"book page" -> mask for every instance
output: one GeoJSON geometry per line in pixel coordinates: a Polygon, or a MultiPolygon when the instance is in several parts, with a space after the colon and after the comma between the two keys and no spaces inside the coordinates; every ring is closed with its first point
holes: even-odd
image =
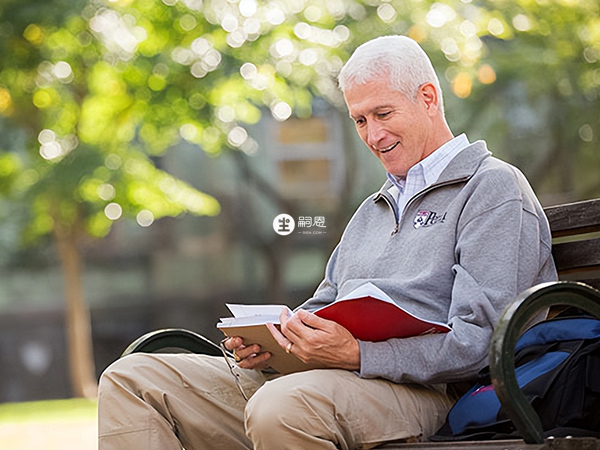
{"type": "Polygon", "coordinates": [[[267,304],[254,305],[242,304],[226,304],[226,305],[234,317],[263,316],[274,316],[279,317],[280,313],[284,310],[291,312],[290,308],[285,305],[267,304]]]}
{"type": "Polygon", "coordinates": [[[242,326],[259,325],[269,323],[279,324],[279,316],[282,311],[287,311],[291,316],[292,312],[286,305],[254,305],[232,304],[225,304],[233,315],[233,317],[221,318],[219,323],[217,324],[217,328],[228,327],[242,326]]]}
{"type": "Polygon", "coordinates": [[[335,302],[364,297],[372,297],[389,303],[396,304],[386,293],[372,283],[371,282],[367,282],[352,291],[348,294],[336,300],[335,302]]]}

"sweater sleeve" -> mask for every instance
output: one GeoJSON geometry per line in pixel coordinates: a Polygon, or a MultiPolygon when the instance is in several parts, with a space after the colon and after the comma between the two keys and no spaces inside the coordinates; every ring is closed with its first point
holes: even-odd
{"type": "Polygon", "coordinates": [[[338,293],[337,286],[333,279],[334,279],[333,272],[336,264],[339,247],[338,245],[332,253],[328,261],[325,272],[325,276],[317,288],[312,297],[308,299],[295,309],[304,309],[312,312],[335,301],[338,293]]]}
{"type": "Polygon", "coordinates": [[[382,342],[360,342],[361,362],[360,376],[366,378],[382,377],[397,382],[439,383],[457,381],[471,378],[488,363],[489,344],[494,327],[504,308],[523,290],[539,282],[555,279],[556,275],[550,252],[550,243],[543,240],[541,234],[546,221],[519,198],[513,198],[493,207],[479,211],[458,225],[454,264],[452,270],[454,275],[448,321],[452,328],[450,333],[389,340],[382,342]]]}

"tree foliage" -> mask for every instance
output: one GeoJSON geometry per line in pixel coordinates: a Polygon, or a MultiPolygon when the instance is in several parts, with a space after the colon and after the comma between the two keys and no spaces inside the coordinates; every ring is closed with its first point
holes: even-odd
{"type": "Polygon", "coordinates": [[[19,1],[4,5],[2,26],[8,36],[3,41],[0,81],[0,110],[5,118],[25,132],[25,146],[3,154],[3,176],[5,187],[22,196],[31,208],[32,218],[26,234],[32,238],[49,233],[58,222],[97,237],[106,235],[113,221],[122,216],[137,216],[139,224],[147,225],[156,218],[188,212],[213,215],[219,211],[217,202],[156,167],[152,159],[174,143],[176,135],[169,127],[174,122],[168,118],[180,111],[177,99],[170,103],[165,92],[152,95],[153,75],[148,62],[140,58],[137,63],[128,66],[123,54],[113,49],[90,27],[102,17],[88,14],[110,14],[107,9],[96,10],[90,3],[54,2],[31,2],[24,8],[19,1]],[[149,109],[149,99],[155,102],[149,109]]]}
{"type": "Polygon", "coordinates": [[[596,1],[543,0],[433,1],[362,1],[348,0],[310,1],[206,0],[34,1],[22,2],[11,0],[1,6],[0,114],[25,132],[28,152],[2,153],[3,184],[28,193],[36,215],[29,230],[32,235],[47,233],[52,227],[48,208],[54,202],[55,213],[68,222],[78,215],[91,235],[105,236],[112,222],[104,211],[108,204],[116,205],[112,217],[141,215],[147,219],[188,212],[214,214],[219,210],[215,202],[157,169],[153,160],[183,139],[197,144],[213,156],[228,148],[250,152],[256,144],[243,127],[257,122],[266,109],[281,121],[293,114],[305,117],[311,114],[311,98],[317,94],[342,107],[334,76],[353,48],[373,36],[394,33],[408,34],[423,44],[451,90],[449,102],[464,99],[450,117],[460,129],[490,134],[500,153],[521,161],[537,178],[562,153],[577,166],[570,178],[587,168],[598,132],[597,114],[600,52],[599,7],[596,1]]]}

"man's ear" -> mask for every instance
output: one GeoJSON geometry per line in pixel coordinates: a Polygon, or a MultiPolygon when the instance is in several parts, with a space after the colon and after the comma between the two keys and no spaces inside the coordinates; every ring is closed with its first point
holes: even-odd
{"type": "Polygon", "coordinates": [[[438,112],[439,108],[439,98],[438,93],[435,87],[432,83],[425,83],[419,86],[418,92],[419,96],[423,102],[428,112],[432,114],[438,112]]]}

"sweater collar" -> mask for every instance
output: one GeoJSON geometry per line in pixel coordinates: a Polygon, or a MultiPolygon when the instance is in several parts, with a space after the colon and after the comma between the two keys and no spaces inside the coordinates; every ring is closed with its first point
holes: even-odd
{"type": "MultiPolygon", "coordinates": [[[[477,169],[485,159],[491,156],[491,152],[487,148],[485,141],[480,140],[471,144],[462,150],[457,156],[453,158],[442,172],[436,182],[432,186],[442,183],[444,184],[456,181],[468,179],[473,176],[477,169]]],[[[379,200],[394,184],[388,178],[374,198],[375,201],[379,200]]]]}

